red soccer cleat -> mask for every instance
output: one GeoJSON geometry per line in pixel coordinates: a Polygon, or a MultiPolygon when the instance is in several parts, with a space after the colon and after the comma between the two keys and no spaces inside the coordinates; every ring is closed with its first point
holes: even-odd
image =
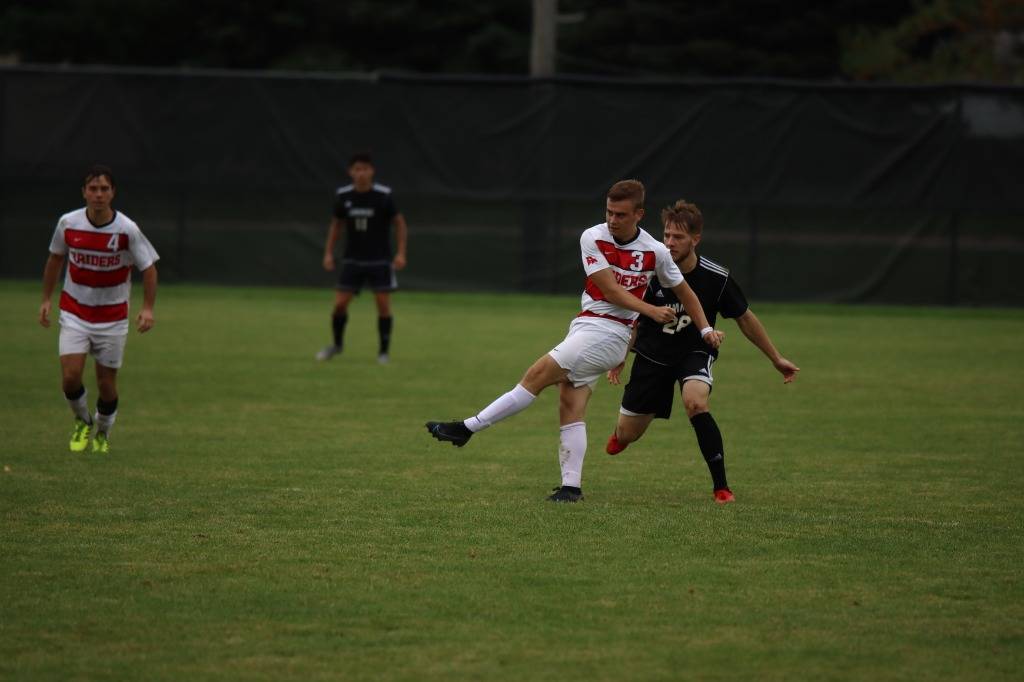
{"type": "Polygon", "coordinates": [[[715,502],[719,504],[725,504],[735,502],[735,497],[729,488],[716,489],[713,494],[715,502]]]}
{"type": "Polygon", "coordinates": [[[628,445],[624,445],[620,444],[614,432],[610,437],[606,445],[606,452],[610,455],[616,455],[625,450],[628,445]]]}

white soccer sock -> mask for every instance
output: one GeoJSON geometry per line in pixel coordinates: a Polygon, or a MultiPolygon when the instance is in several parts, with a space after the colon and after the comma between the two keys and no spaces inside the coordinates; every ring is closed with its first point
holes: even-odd
{"type": "Polygon", "coordinates": [[[97,411],[95,414],[95,421],[98,431],[103,433],[109,436],[110,431],[116,419],[117,411],[115,410],[112,414],[104,415],[97,411]]]}
{"type": "Polygon", "coordinates": [[[484,429],[527,408],[537,398],[519,383],[512,390],[502,395],[481,411],[478,415],[469,418],[464,421],[465,426],[474,433],[484,429]]]}
{"type": "Polygon", "coordinates": [[[92,423],[87,403],[87,394],[84,390],[82,394],[79,398],[73,400],[69,399],[65,396],[71,410],[76,417],[87,423],[92,423]]]}
{"type": "Polygon", "coordinates": [[[560,440],[559,457],[562,479],[562,485],[579,488],[581,487],[583,461],[586,453],[587,441],[585,422],[576,422],[560,427],[560,440]]]}

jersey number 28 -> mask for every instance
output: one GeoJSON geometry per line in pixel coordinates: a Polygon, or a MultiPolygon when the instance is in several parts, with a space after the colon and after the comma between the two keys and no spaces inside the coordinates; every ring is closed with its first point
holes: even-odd
{"type": "Polygon", "coordinates": [[[663,325],[663,332],[669,334],[674,334],[680,331],[692,322],[691,318],[687,315],[680,315],[674,322],[670,322],[663,325]]]}

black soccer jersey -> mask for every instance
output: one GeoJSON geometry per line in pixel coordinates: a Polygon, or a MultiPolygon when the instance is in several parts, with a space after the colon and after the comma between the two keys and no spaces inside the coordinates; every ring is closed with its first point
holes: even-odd
{"type": "Polygon", "coordinates": [[[371,262],[390,261],[392,257],[391,242],[391,222],[398,213],[390,188],[380,184],[374,183],[368,192],[357,192],[352,184],[338,189],[333,212],[334,217],[344,220],[346,231],[344,259],[360,262],[371,262]]]}
{"type": "MultiPolygon", "coordinates": [[[[653,305],[668,305],[674,308],[678,316],[676,322],[661,324],[645,316],[639,317],[635,352],[659,364],[671,365],[681,361],[690,351],[699,350],[708,352],[717,357],[718,353],[702,340],[700,333],[671,289],[662,288],[656,279],[652,279],[644,296],[645,301],[653,305]]],[[[719,313],[726,318],[740,317],[747,309],[748,304],[740,288],[727,269],[700,255],[695,269],[683,276],[700,301],[710,326],[714,326],[719,313]]]]}

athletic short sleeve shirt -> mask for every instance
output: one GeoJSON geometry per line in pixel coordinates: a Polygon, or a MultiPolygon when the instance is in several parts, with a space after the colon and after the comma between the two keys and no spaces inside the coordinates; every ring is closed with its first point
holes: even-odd
{"type": "Polygon", "coordinates": [[[104,225],[92,225],[84,208],[63,215],[59,220],[48,250],[54,254],[67,256],[68,264],[60,300],[60,325],[90,333],[107,334],[126,334],[128,330],[128,305],[131,284],[130,273],[133,266],[141,271],[151,267],[160,257],[135,223],[121,212],[115,212],[112,221],[104,225]]]}
{"type": "Polygon", "coordinates": [[[356,192],[354,185],[347,185],[338,189],[334,206],[333,215],[344,222],[346,231],[344,259],[367,264],[390,262],[392,257],[391,240],[391,224],[398,211],[390,188],[384,185],[374,183],[368,192],[356,192]]]}
{"type": "MultiPolygon", "coordinates": [[[[675,309],[678,317],[675,323],[661,324],[644,317],[639,321],[634,351],[657,363],[670,365],[680,361],[689,353],[695,350],[708,352],[717,357],[718,351],[706,344],[673,292],[653,282],[644,295],[644,300],[653,305],[669,305],[675,309]]],[[[737,318],[747,311],[748,303],[739,286],[726,268],[700,255],[696,268],[685,275],[687,282],[698,298],[710,325],[714,326],[719,313],[725,318],[737,318]]]]}
{"type": "Polygon", "coordinates": [[[640,314],[610,303],[592,279],[592,275],[604,269],[611,269],[617,282],[638,299],[642,298],[649,284],[656,280],[669,289],[685,280],[666,247],[643,229],[639,229],[636,238],[625,244],[617,243],[605,223],[590,228],[583,233],[580,240],[582,262],[587,279],[581,302],[581,316],[594,316],[614,319],[631,324],[640,314]]]}

